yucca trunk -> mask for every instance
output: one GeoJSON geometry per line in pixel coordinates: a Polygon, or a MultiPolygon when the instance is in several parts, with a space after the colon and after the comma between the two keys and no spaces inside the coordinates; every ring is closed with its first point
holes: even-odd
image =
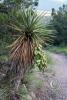
{"type": "Polygon", "coordinates": [[[20,37],[19,39],[18,37],[18,40],[14,42],[11,46],[12,47],[11,54],[11,63],[12,61],[11,66],[11,67],[12,74],[14,70],[15,74],[15,78],[14,80],[14,76],[12,80],[12,77],[10,77],[10,85],[13,80],[13,82],[13,87],[10,94],[10,100],[19,100],[19,98],[16,94],[17,90],[18,92],[19,86],[21,83],[21,79],[22,81],[25,75],[29,70],[31,67],[33,59],[34,53],[33,41],[28,37],[23,37],[25,38],[20,37]]]}

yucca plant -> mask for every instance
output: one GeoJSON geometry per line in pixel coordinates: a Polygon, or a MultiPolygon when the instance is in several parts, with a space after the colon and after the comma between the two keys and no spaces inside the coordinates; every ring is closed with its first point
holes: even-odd
{"type": "MultiPolygon", "coordinates": [[[[51,34],[45,30],[45,28],[42,24],[40,20],[40,15],[36,15],[38,14],[36,13],[30,9],[24,9],[26,10],[22,10],[22,11],[17,13],[17,19],[15,23],[15,19],[12,23],[10,23],[9,27],[16,31],[17,32],[19,33],[17,35],[19,36],[17,40],[10,45],[11,49],[11,70],[12,74],[11,72],[12,75],[10,79],[10,82],[14,81],[12,82],[14,82],[14,86],[12,92],[11,90],[11,95],[12,93],[10,100],[15,100],[13,99],[11,99],[14,95],[14,97],[15,99],[16,94],[15,92],[18,91],[18,88],[25,75],[31,68],[34,60],[34,56],[35,48],[37,45],[37,43],[40,43],[44,41],[50,40],[51,34]],[[13,71],[15,74],[15,79],[14,76],[13,71]]],[[[42,19],[42,14],[41,17],[42,19]]]]}

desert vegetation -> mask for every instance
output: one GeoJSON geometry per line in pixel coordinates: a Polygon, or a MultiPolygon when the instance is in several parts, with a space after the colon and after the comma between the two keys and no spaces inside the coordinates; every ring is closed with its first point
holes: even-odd
{"type": "MultiPolygon", "coordinates": [[[[44,55],[45,55],[41,45],[44,41],[46,44],[47,39],[50,40],[51,35],[40,21],[40,17],[42,17],[42,14],[41,16],[36,13],[34,8],[32,4],[33,4],[33,2],[25,2],[21,0],[19,2],[17,1],[7,1],[7,0],[0,4],[1,8],[0,17],[1,24],[0,29],[1,27],[1,44],[3,41],[3,46],[5,42],[5,48],[3,47],[1,51],[4,49],[7,51],[3,52],[2,51],[3,55],[1,53],[1,64],[2,78],[1,82],[3,79],[3,74],[4,76],[4,81],[6,81],[5,83],[8,87],[8,96],[9,100],[19,100],[20,98],[20,96],[18,94],[19,89],[22,83],[23,85],[25,77],[32,69],[32,68],[37,67],[41,70],[44,71],[44,68],[47,67],[46,59],[44,55]],[[4,61],[5,59],[4,63],[3,60],[2,56],[4,56],[4,61]],[[4,67],[7,67],[5,70],[4,67]],[[27,3],[27,5],[25,4],[27,3]]],[[[34,2],[34,6],[36,6],[37,1],[35,2],[34,2]]]]}
{"type": "MultiPolygon", "coordinates": [[[[56,11],[53,7],[52,11],[51,20],[50,18],[50,23],[47,23],[47,25],[44,25],[44,18],[46,13],[37,13],[38,0],[4,0],[4,1],[0,3],[0,100],[32,100],[30,95],[32,95],[33,100],[37,100],[36,98],[37,95],[37,98],[39,98],[38,96],[39,90],[41,94],[41,92],[40,88],[46,86],[46,87],[49,85],[45,84],[44,83],[44,74],[47,73],[54,76],[55,74],[52,69],[51,66],[53,63],[52,54],[51,56],[49,51],[50,51],[58,53],[65,53],[66,56],[67,52],[67,30],[66,26],[67,18],[67,5],[63,5],[63,7],[60,7],[58,11],[56,11]],[[36,96],[35,95],[34,93],[30,92],[32,89],[33,87],[33,90],[36,94],[36,96]]],[[[48,90],[45,88],[44,90],[45,94],[47,94],[46,98],[51,98],[45,91],[48,90]]],[[[46,79],[51,81],[52,80],[48,79],[48,75],[46,75],[45,78],[46,79]]],[[[53,64],[52,68],[54,66],[53,64]]]]}

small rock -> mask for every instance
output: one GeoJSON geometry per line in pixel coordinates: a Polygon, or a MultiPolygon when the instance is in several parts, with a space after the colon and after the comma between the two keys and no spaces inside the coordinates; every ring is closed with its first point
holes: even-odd
{"type": "Polygon", "coordinates": [[[27,95],[27,100],[32,100],[32,97],[29,95],[27,95]]]}

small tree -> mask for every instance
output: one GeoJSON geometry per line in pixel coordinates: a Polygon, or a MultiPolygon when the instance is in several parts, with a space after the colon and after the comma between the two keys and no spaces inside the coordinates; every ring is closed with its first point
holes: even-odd
{"type": "Polygon", "coordinates": [[[59,7],[58,11],[56,11],[53,7],[52,12],[52,21],[51,22],[53,26],[53,30],[54,28],[56,30],[55,35],[56,33],[56,37],[54,43],[56,45],[62,44],[65,45],[67,44],[67,5],[63,5],[63,7],[59,7]]]}
{"type": "MultiPolygon", "coordinates": [[[[17,35],[19,36],[17,40],[11,45],[10,44],[11,50],[11,66],[10,71],[12,76],[10,78],[10,85],[12,81],[13,81],[14,85],[13,90],[11,87],[11,93],[10,100],[14,100],[16,99],[17,100],[16,92],[18,91],[19,86],[21,82],[22,79],[23,81],[25,74],[27,74],[29,72],[32,67],[35,55],[37,56],[38,54],[38,58],[35,58],[40,60],[40,57],[42,61],[39,61],[42,63],[42,67],[41,68],[39,63],[38,65],[39,69],[42,69],[43,66],[43,70],[46,65],[44,60],[43,62],[43,57],[42,59],[40,53],[35,53],[35,52],[38,42],[40,43],[44,40],[49,39],[51,35],[49,34],[47,34],[47,32],[43,26],[41,22],[40,24],[40,16],[35,13],[30,9],[24,9],[26,10],[22,10],[22,11],[17,13],[17,18],[16,22],[13,23],[15,24],[11,23],[10,23],[9,27],[13,29],[19,33],[17,35]],[[13,71],[15,73],[13,75],[13,71]],[[11,99],[14,97],[15,99],[11,99]],[[14,79],[14,75],[15,74],[15,77],[14,79]],[[13,80],[12,79],[13,76],[13,80]]],[[[37,50],[39,50],[38,48],[37,50]]]]}

